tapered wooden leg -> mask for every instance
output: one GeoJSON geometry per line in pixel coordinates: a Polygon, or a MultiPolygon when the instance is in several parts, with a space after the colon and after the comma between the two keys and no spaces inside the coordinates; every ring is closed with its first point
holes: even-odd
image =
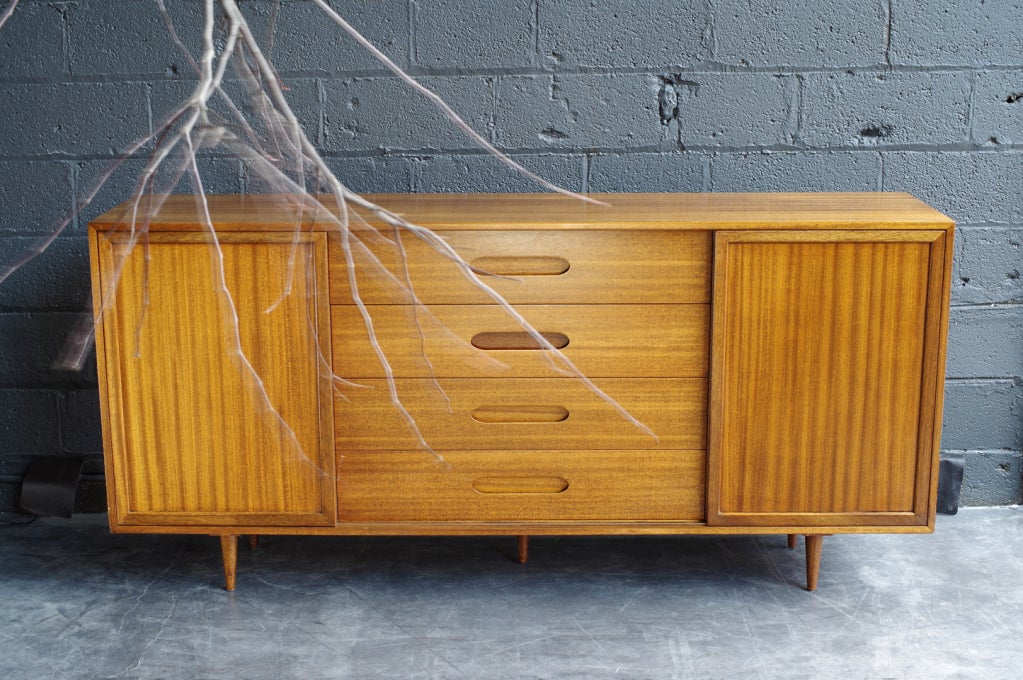
{"type": "Polygon", "coordinates": [[[788,534],[787,539],[788,537],[788,549],[795,549],[797,545],[798,535],[796,534],[788,534]]]}
{"type": "Polygon", "coordinates": [[[248,540],[250,549],[254,550],[258,548],[259,542],[259,536],[253,534],[248,536],[248,540]]]}
{"type": "Polygon", "coordinates": [[[816,590],[817,586],[823,539],[823,535],[805,535],[806,557],[806,590],[811,591],[816,590]]]}
{"type": "Polygon", "coordinates": [[[225,577],[225,589],[228,591],[234,591],[236,582],[237,554],[238,540],[238,535],[223,535],[220,537],[225,577]]]}
{"type": "Polygon", "coordinates": [[[518,538],[518,562],[521,564],[525,564],[528,559],[528,545],[529,537],[525,535],[520,535],[518,538]]]}

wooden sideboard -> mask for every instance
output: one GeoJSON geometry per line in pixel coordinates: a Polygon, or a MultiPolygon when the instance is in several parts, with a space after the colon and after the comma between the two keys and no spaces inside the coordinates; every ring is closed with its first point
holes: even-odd
{"type": "Polygon", "coordinates": [[[145,227],[132,232],[122,205],[90,223],[90,245],[110,524],[116,532],[205,533],[221,536],[228,589],[233,589],[239,534],[515,535],[524,561],[529,534],[781,534],[806,536],[807,588],[816,588],[822,536],[840,533],[929,532],[934,526],[953,222],[907,194],[839,194],[605,194],[603,207],[556,195],[375,195],[368,198],[441,236],[587,377],[593,388],[567,372],[493,299],[471,283],[452,261],[407,232],[399,236],[370,213],[352,217],[352,271],[332,220],[278,196],[210,196],[209,207],[219,246],[215,248],[191,196],[170,196],[145,227]],[[365,306],[389,369],[377,357],[359,303],[365,306]],[[602,391],[653,432],[633,425],[594,390],[602,391]],[[391,384],[420,433],[392,402],[391,384]]]}

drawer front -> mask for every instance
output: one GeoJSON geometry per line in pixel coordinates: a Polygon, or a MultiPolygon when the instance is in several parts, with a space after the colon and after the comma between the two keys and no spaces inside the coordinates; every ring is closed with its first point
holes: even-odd
{"type": "MultiPolygon", "coordinates": [[[[652,378],[595,380],[597,385],[655,433],[655,438],[626,420],[614,407],[588,390],[581,380],[566,378],[546,379],[510,378],[502,379],[400,379],[396,381],[399,398],[415,420],[426,442],[436,450],[525,450],[704,449],[706,445],[707,380],[652,378]]],[[[335,402],[335,431],[337,452],[368,450],[407,450],[419,448],[418,439],[390,400],[386,380],[359,380],[368,389],[348,388],[335,402]]]]}
{"type": "MultiPolygon", "coordinates": [[[[587,377],[704,377],[708,376],[709,305],[520,305],[516,309],[587,377]]],[[[435,305],[425,309],[402,305],[376,305],[369,307],[376,337],[396,377],[431,377],[431,373],[439,377],[552,377],[558,375],[549,355],[500,307],[493,305],[435,305]]],[[[332,312],[334,371],[346,379],[383,378],[386,374],[369,342],[364,319],[355,305],[333,306],[332,312]]]]}
{"type": "Polygon", "coordinates": [[[705,453],[701,451],[614,451],[592,452],[511,452],[505,451],[443,452],[443,463],[426,452],[350,452],[339,461],[339,521],[569,521],[577,520],[668,521],[702,521],[705,489],[705,453]]]}
{"type": "MultiPolygon", "coordinates": [[[[654,303],[709,302],[710,283],[711,235],[707,232],[627,231],[589,231],[442,232],[441,236],[473,267],[491,273],[480,277],[513,304],[624,303],[654,303]]],[[[415,237],[404,235],[402,239],[406,254],[404,261],[396,247],[375,242],[364,248],[352,246],[358,273],[358,291],[363,302],[374,304],[402,304],[411,301],[403,283],[409,279],[419,300],[428,304],[491,304],[495,301],[470,282],[457,265],[415,237]]],[[[330,240],[331,303],[347,304],[353,301],[345,258],[339,239],[330,240]]]]}

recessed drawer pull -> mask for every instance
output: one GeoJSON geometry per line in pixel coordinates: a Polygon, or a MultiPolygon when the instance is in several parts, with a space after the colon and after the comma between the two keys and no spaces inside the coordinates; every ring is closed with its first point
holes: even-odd
{"type": "MultiPolygon", "coordinates": [[[[535,350],[544,349],[532,335],[524,331],[511,332],[482,332],[473,336],[470,343],[478,349],[491,350],[535,350]]],[[[564,334],[557,332],[542,332],[539,334],[556,349],[562,349],[569,345],[569,338],[564,334]]]]}
{"type": "Polygon", "coordinates": [[[479,423],[553,423],[565,421],[569,416],[569,412],[566,408],[559,406],[504,405],[506,406],[485,406],[474,409],[470,416],[479,423]]]}
{"type": "Polygon", "coordinates": [[[473,491],[483,494],[556,494],[564,492],[569,486],[569,482],[563,478],[555,476],[525,476],[519,477],[510,476],[506,477],[488,477],[477,479],[472,482],[473,491]]]}
{"type": "Polygon", "coordinates": [[[500,276],[555,276],[564,274],[570,269],[570,263],[565,259],[560,257],[544,256],[490,256],[473,259],[471,263],[472,267],[481,273],[500,276]]]}

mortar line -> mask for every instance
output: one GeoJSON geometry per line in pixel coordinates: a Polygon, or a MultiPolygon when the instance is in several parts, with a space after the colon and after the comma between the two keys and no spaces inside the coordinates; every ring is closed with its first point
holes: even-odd
{"type": "Polygon", "coordinates": [[[539,0],[532,0],[533,23],[532,32],[534,57],[532,63],[537,67],[541,67],[543,62],[540,55],[539,20],[539,0]]]}
{"type": "Polygon", "coordinates": [[[888,70],[892,70],[893,68],[890,55],[891,45],[891,40],[893,21],[893,5],[892,0],[887,0],[886,5],[886,25],[885,34],[884,59],[888,70]]]}
{"type": "Polygon", "coordinates": [[[491,103],[489,141],[496,146],[497,141],[498,109],[499,101],[498,94],[498,90],[500,82],[500,76],[495,76],[490,80],[491,90],[491,103]]]}
{"type": "MultiPolygon", "coordinates": [[[[417,19],[416,4],[415,0],[408,0],[407,11],[409,30],[408,40],[409,56],[409,66],[411,67],[418,64],[417,44],[417,19]]],[[[412,75],[412,70],[408,72],[412,75]]]]}
{"type": "MultiPolygon", "coordinates": [[[[710,62],[700,62],[688,66],[672,65],[669,72],[681,75],[767,74],[772,75],[820,75],[853,73],[874,73],[880,71],[904,74],[924,73],[947,74],[990,72],[1018,72],[1020,67],[1012,65],[989,65],[979,66],[963,64],[911,65],[861,64],[829,67],[787,66],[740,66],[710,62]]],[[[0,85],[71,85],[105,83],[121,84],[128,82],[191,82],[195,79],[168,76],[163,73],[145,72],[134,73],[66,75],[56,80],[49,76],[8,76],[0,78],[0,85]]],[[[414,77],[454,77],[543,76],[551,74],[551,69],[540,67],[463,68],[410,66],[406,71],[414,77]]],[[[279,71],[283,79],[312,79],[325,77],[335,80],[358,78],[398,78],[391,71],[369,68],[326,73],[321,69],[308,70],[296,69],[279,71]]],[[[570,76],[621,76],[664,75],[664,66],[644,67],[610,67],[568,66],[557,68],[559,75],[570,76]]],[[[229,75],[224,78],[224,83],[239,83],[240,79],[229,75]]]]}
{"type": "Polygon", "coordinates": [[[80,170],[78,163],[70,161],[60,161],[68,171],[68,183],[71,187],[71,221],[68,225],[68,228],[77,233],[81,225],[78,204],[79,200],[78,189],[79,179],[78,174],[80,170]]]}
{"type": "Polygon", "coordinates": [[[326,141],[326,122],[327,96],[325,81],[321,78],[315,79],[317,94],[318,111],[317,114],[317,139],[316,146],[323,148],[326,141]]]}
{"type": "Polygon", "coordinates": [[[970,88],[966,114],[966,120],[967,142],[976,144],[974,125],[975,109],[976,103],[977,73],[970,74],[970,88]]]}
{"type": "Polygon", "coordinates": [[[69,78],[71,77],[71,61],[70,38],[70,27],[68,19],[68,7],[65,5],[55,5],[54,8],[58,11],[60,16],[61,32],[62,65],[64,74],[69,78]]]}

